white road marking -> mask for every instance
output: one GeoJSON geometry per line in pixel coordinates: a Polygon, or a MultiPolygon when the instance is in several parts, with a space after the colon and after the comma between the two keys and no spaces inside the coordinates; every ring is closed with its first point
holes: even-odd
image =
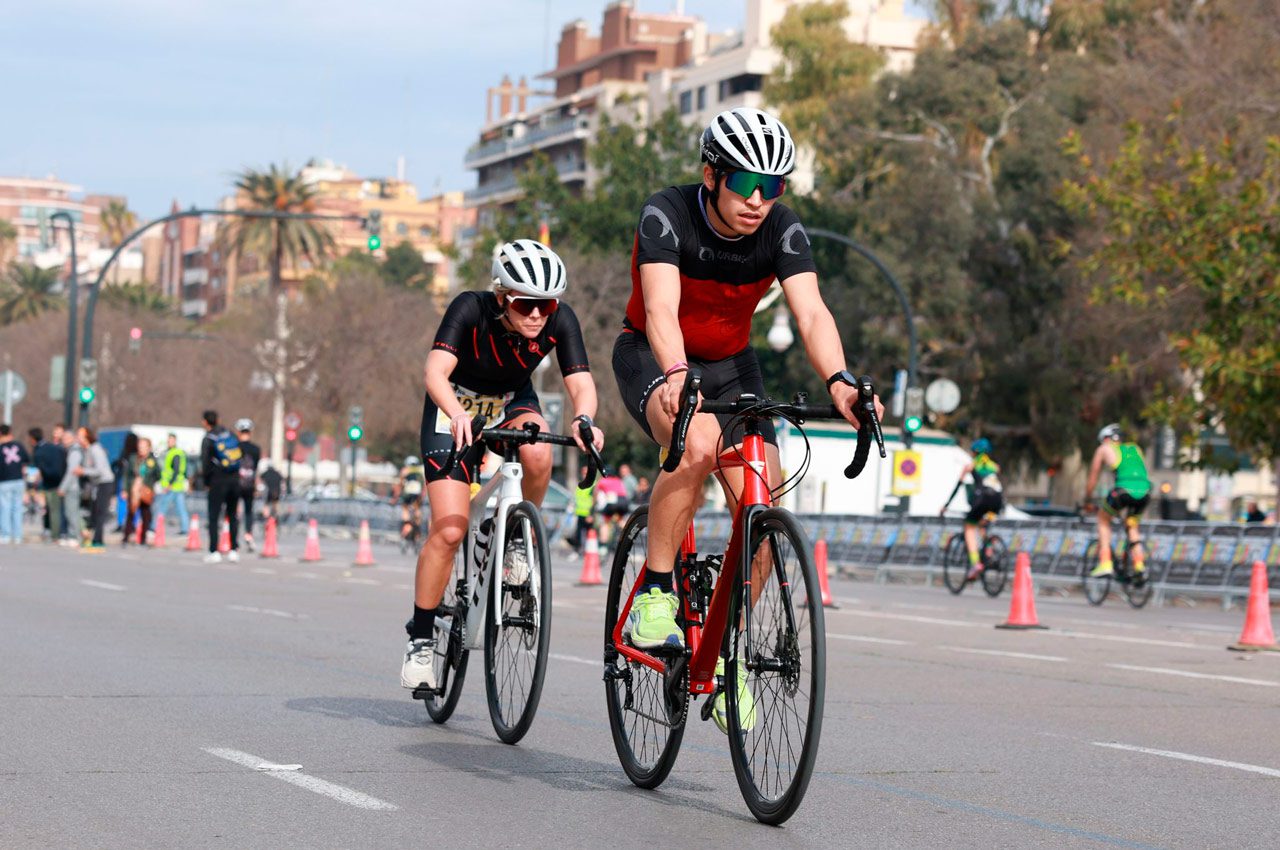
{"type": "Polygon", "coordinates": [[[1035,634],[1068,638],[1080,638],[1116,642],[1177,648],[1185,648],[1209,651],[1220,651],[1220,647],[1187,642],[1122,636],[1072,631],[1040,631],[1035,634]]]}
{"type": "Polygon", "coordinates": [[[125,586],[104,582],[87,579],[81,579],[80,583],[86,586],[117,592],[126,590],[125,586]]]}
{"type": "Polygon", "coordinates": [[[383,583],[375,579],[361,578],[347,578],[344,580],[348,583],[366,585],[380,585],[383,583]]]}
{"type": "Polygon", "coordinates": [[[298,772],[295,765],[275,765],[253,755],[235,750],[222,748],[203,748],[207,753],[245,767],[260,771],[283,781],[352,806],[370,810],[397,810],[398,806],[349,788],[298,772]]]}
{"type": "MultiPolygon", "coordinates": [[[[1115,621],[1084,618],[1062,617],[1055,616],[1054,620],[1092,626],[1102,625],[1115,628],[1130,630],[1136,630],[1142,628],[1138,624],[1124,623],[1115,621]]],[[[1067,604],[1079,604],[1071,599],[1067,604]]]]}
{"type": "Polygon", "coordinates": [[[252,606],[234,605],[228,605],[227,608],[234,611],[259,614],[289,619],[308,619],[307,615],[301,614],[296,614],[276,609],[265,609],[252,606]]]}
{"type": "Polygon", "coordinates": [[[409,591],[414,590],[414,586],[410,584],[398,584],[394,586],[394,589],[405,591],[409,591]]]}
{"type": "Polygon", "coordinates": [[[1105,666],[1115,669],[1131,671],[1155,673],[1190,678],[1212,680],[1243,684],[1248,684],[1271,687],[1280,687],[1280,682],[1240,677],[1200,673],[1169,668],[1150,667],[1111,663],[1105,666]]]}
{"type": "Polygon", "coordinates": [[[548,653],[549,657],[556,660],[588,665],[595,667],[603,667],[603,662],[598,660],[594,661],[576,656],[558,653],[548,653]]]}
{"type": "Polygon", "coordinates": [[[256,574],[274,575],[278,573],[275,569],[260,567],[251,568],[250,572],[256,574]]]}
{"type": "Polygon", "coordinates": [[[990,628],[990,624],[904,614],[896,614],[885,612],[865,611],[853,609],[838,609],[834,612],[875,618],[953,626],[990,628]]]}
{"type": "Polygon", "coordinates": [[[1070,660],[1064,657],[1007,651],[959,647],[943,647],[950,651],[965,653],[987,655],[1023,659],[1064,663],[1070,660]]]}
{"type": "Polygon", "coordinates": [[[310,572],[298,572],[293,574],[296,578],[310,579],[320,579],[323,577],[318,574],[310,572]]]}
{"type": "Polygon", "coordinates": [[[909,641],[860,635],[854,635],[828,632],[826,637],[849,641],[891,645],[898,645],[907,646],[914,645],[913,642],[909,641]]]}
{"type": "Polygon", "coordinates": [[[1161,750],[1111,742],[1091,742],[1094,746],[1141,753],[1221,767],[1225,767],[1272,777],[1280,778],[1280,770],[1273,768],[1212,758],[1173,751],[1161,750]]]}

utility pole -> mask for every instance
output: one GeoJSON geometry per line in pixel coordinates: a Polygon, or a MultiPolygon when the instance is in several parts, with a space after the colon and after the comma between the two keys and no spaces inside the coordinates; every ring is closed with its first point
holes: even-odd
{"type": "Polygon", "coordinates": [[[78,280],[75,223],[69,212],[59,210],[50,216],[50,220],[62,218],[67,222],[70,241],[71,265],[67,286],[68,306],[68,336],[66,358],[64,369],[63,420],[68,428],[74,428],[72,392],[73,381],[76,376],[76,345],[78,298],[78,280]]]}

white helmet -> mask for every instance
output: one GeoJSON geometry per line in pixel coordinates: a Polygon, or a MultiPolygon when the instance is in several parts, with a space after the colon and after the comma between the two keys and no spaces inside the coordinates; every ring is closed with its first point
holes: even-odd
{"type": "Polygon", "coordinates": [[[1100,444],[1109,439],[1120,440],[1122,435],[1121,429],[1119,423],[1113,423],[1105,426],[1098,432],[1097,439],[1100,444]]]}
{"type": "Polygon", "coordinates": [[[566,289],[566,271],[563,263],[556,253],[538,241],[527,239],[519,239],[502,245],[495,249],[492,270],[494,284],[531,297],[559,298],[566,289]]]}
{"type": "Polygon", "coordinates": [[[404,463],[405,466],[414,466],[418,465],[421,461],[416,455],[410,455],[405,458],[404,463]]]}
{"type": "Polygon", "coordinates": [[[252,420],[247,418],[240,418],[235,423],[235,430],[238,432],[252,431],[254,426],[252,420]]]}
{"type": "Polygon", "coordinates": [[[795,168],[795,145],[786,127],[773,116],[761,110],[748,107],[739,107],[719,113],[701,135],[701,159],[717,169],[735,169],[770,175],[785,176],[795,168]]]}

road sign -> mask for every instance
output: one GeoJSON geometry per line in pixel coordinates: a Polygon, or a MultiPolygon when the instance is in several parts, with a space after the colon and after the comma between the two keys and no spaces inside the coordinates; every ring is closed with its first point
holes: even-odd
{"type": "Polygon", "coordinates": [[[894,466],[892,486],[892,494],[898,496],[908,496],[920,494],[922,485],[921,462],[921,454],[913,450],[899,450],[894,452],[894,466]]]}
{"type": "Polygon", "coordinates": [[[315,432],[310,430],[306,431],[302,431],[298,436],[298,442],[303,446],[309,448],[314,447],[317,441],[317,436],[315,432]]]}
{"type": "Polygon", "coordinates": [[[286,428],[295,430],[301,427],[302,419],[298,413],[294,412],[287,412],[283,420],[286,428]]]}
{"type": "Polygon", "coordinates": [[[905,405],[905,396],[907,387],[908,373],[906,370],[900,369],[895,374],[891,414],[895,418],[900,419],[904,417],[905,405]]]}
{"type": "Polygon", "coordinates": [[[65,355],[54,355],[51,359],[49,394],[50,400],[61,403],[64,399],[66,390],[65,383],[65,368],[66,360],[65,355]]]}
{"type": "Polygon", "coordinates": [[[96,359],[90,358],[82,358],[80,362],[79,371],[79,383],[81,387],[86,387],[96,390],[96,386],[98,377],[98,365],[96,359]]]}
{"type": "Polygon", "coordinates": [[[924,400],[929,409],[935,412],[943,414],[949,414],[957,409],[961,400],[960,389],[956,383],[946,378],[940,378],[931,382],[925,390],[924,400]]]}
{"type": "Polygon", "coordinates": [[[11,369],[0,373],[0,393],[6,403],[17,404],[25,398],[27,387],[24,379],[16,372],[11,369]]]}
{"type": "Polygon", "coordinates": [[[905,397],[904,411],[906,419],[914,417],[923,419],[924,413],[924,392],[922,388],[918,387],[912,387],[906,390],[905,397]]]}

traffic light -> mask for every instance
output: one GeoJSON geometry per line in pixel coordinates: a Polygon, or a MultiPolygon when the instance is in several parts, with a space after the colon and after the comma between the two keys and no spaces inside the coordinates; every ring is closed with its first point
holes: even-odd
{"type": "Polygon", "coordinates": [[[374,252],[380,249],[382,244],[380,235],[382,214],[380,209],[371,209],[366,219],[366,226],[369,233],[367,245],[370,252],[374,252]]]}
{"type": "Polygon", "coordinates": [[[141,348],[141,340],[143,336],[143,330],[139,327],[132,327],[130,330],[130,336],[129,349],[131,353],[139,353],[141,348]]]}
{"type": "Polygon", "coordinates": [[[288,428],[285,432],[286,441],[290,443],[296,442],[298,434],[297,429],[288,428]]]}
{"type": "Polygon", "coordinates": [[[923,425],[923,417],[916,415],[905,417],[903,424],[904,429],[908,434],[913,434],[921,429],[923,425]]]}
{"type": "Polygon", "coordinates": [[[354,426],[349,427],[347,434],[350,441],[354,443],[359,441],[363,436],[363,427],[352,425],[354,426]]]}
{"type": "Polygon", "coordinates": [[[79,390],[78,397],[80,404],[87,405],[94,401],[96,395],[95,391],[92,387],[84,386],[79,390]]]}
{"type": "Polygon", "coordinates": [[[363,407],[356,405],[352,405],[348,411],[348,419],[349,427],[347,433],[349,440],[354,443],[360,440],[363,436],[364,431],[363,426],[363,407]]]}

